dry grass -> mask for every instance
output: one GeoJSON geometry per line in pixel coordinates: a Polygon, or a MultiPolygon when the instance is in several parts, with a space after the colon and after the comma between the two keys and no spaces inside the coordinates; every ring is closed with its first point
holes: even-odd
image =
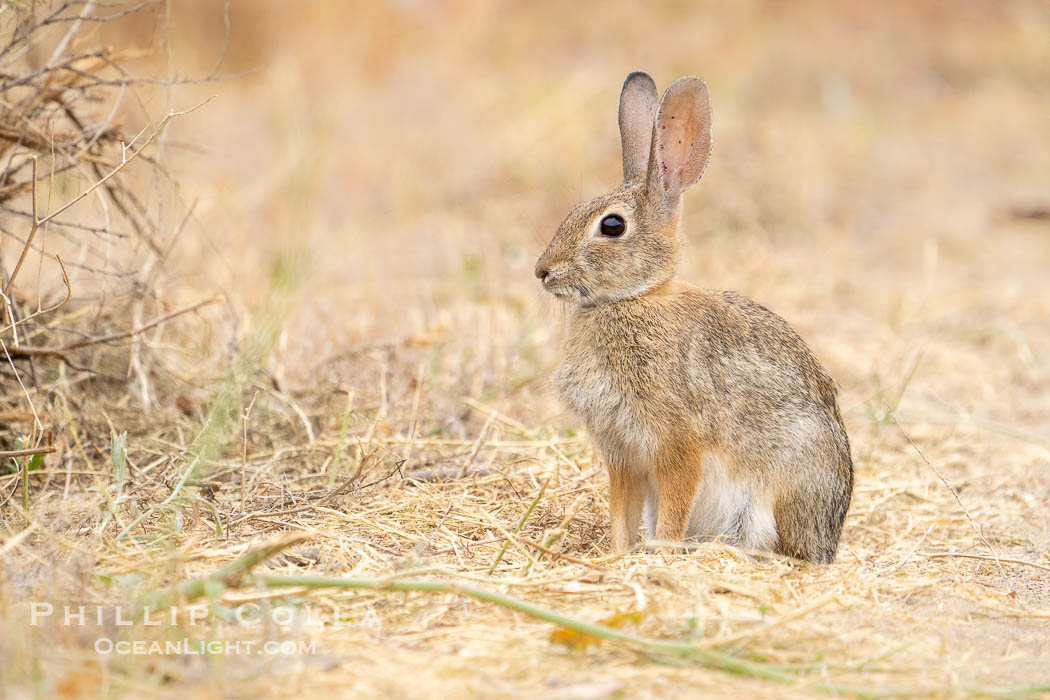
{"type": "MultiPolygon", "coordinates": [[[[1021,698],[1050,690],[1050,228],[1035,217],[1049,200],[1050,15],[1040,3],[777,3],[602,5],[451,3],[266,3],[266,13],[246,1],[232,4],[226,71],[248,71],[220,83],[140,92],[153,117],[218,94],[205,108],[170,125],[171,143],[202,146],[165,154],[184,206],[167,233],[196,205],[156,279],[170,310],[222,291],[232,311],[163,325],[137,337],[153,387],[146,409],[128,351],[115,347],[80,359],[94,371],[39,364],[34,404],[52,427],[57,450],[31,478],[25,513],[17,473],[0,476],[0,603],[0,676],[7,697],[121,695],[432,697],[804,697],[826,693],[952,697],[989,693],[1021,698]],[[582,433],[548,388],[562,312],[541,296],[530,267],[569,205],[614,185],[619,174],[615,105],[622,76],[644,67],[663,85],[681,73],[699,73],[711,86],[717,144],[710,169],[686,202],[684,277],[710,287],[739,289],[789,319],[837,378],[857,469],[857,487],[837,562],[824,568],[709,544],[685,555],[609,557],[605,474],[582,433]],[[212,620],[178,627],[116,626],[110,608],[104,628],[28,623],[30,601],[109,606],[159,600],[181,583],[183,594],[211,596],[212,620]],[[99,656],[96,638],[179,639],[315,640],[315,653],[298,655],[99,656]],[[238,624],[231,610],[243,602],[288,601],[317,624],[238,624]],[[606,621],[641,641],[570,634],[513,601],[477,598],[477,588],[561,614],[563,626],[606,621]],[[261,577],[230,575],[193,583],[253,548],[302,536],[254,568],[261,577]],[[318,588],[300,577],[338,577],[355,589],[318,588]],[[438,590],[393,590],[395,582],[449,582],[438,590]],[[125,450],[110,437],[128,431],[125,450]]],[[[172,2],[168,40],[140,70],[207,75],[222,50],[225,22],[220,4],[172,2]]],[[[0,410],[18,436],[27,398],[5,375],[0,410]]],[[[153,36],[139,17],[84,41],[153,36]]]]}

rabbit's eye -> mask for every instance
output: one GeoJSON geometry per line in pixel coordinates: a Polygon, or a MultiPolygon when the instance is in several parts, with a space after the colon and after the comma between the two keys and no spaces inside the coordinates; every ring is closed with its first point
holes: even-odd
{"type": "Polygon", "coordinates": [[[623,235],[626,229],[624,218],[616,214],[611,214],[604,217],[600,223],[600,234],[607,237],[618,237],[623,235]]]}

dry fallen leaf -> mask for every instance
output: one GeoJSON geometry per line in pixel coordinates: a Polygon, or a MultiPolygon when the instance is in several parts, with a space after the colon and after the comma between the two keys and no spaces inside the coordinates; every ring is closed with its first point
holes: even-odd
{"type": "MultiPolygon", "coordinates": [[[[570,629],[560,628],[551,632],[549,638],[552,643],[558,643],[577,650],[582,650],[601,642],[600,638],[590,634],[570,629]]],[[[597,624],[614,629],[621,629],[629,623],[636,625],[640,624],[645,615],[644,611],[631,611],[617,613],[598,621],[597,624]]]]}

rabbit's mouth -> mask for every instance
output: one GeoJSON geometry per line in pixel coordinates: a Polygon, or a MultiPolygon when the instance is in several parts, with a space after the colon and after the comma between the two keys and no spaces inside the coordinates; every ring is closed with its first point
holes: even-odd
{"type": "Polygon", "coordinates": [[[586,288],[579,284],[574,284],[563,282],[552,284],[544,279],[543,288],[548,294],[564,301],[579,301],[584,299],[590,295],[586,288]]]}
{"type": "Polygon", "coordinates": [[[561,301],[580,304],[581,305],[587,305],[593,301],[593,297],[589,289],[583,285],[573,284],[549,285],[544,284],[547,291],[561,301]]]}
{"type": "Polygon", "coordinates": [[[592,297],[590,289],[584,285],[570,280],[576,275],[568,276],[565,269],[539,269],[536,274],[541,280],[542,286],[546,291],[562,301],[586,304],[592,297]]]}

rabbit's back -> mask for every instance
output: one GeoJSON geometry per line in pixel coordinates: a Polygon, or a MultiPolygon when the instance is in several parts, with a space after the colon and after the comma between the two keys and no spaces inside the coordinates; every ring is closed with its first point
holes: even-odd
{"type": "Polygon", "coordinates": [[[722,440],[725,420],[732,418],[747,423],[806,409],[828,414],[835,424],[840,423],[834,383],[799,336],[776,314],[735,292],[701,290],[683,285],[676,293],[641,297],[574,311],[564,343],[564,359],[555,378],[568,404],[588,421],[635,424],[636,439],[629,440],[645,453],[651,449],[654,438],[670,423],[679,421],[685,410],[698,414],[704,440],[722,440]]]}

